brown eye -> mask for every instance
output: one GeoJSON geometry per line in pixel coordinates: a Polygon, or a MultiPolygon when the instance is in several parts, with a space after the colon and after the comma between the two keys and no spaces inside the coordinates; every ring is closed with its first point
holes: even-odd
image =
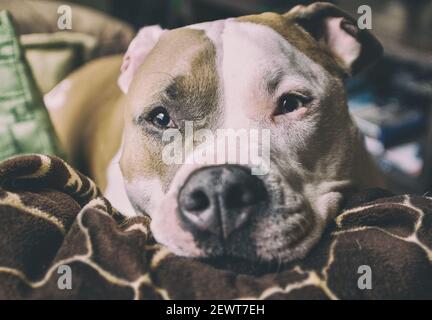
{"type": "Polygon", "coordinates": [[[308,98],[300,95],[294,94],[285,94],[287,95],[283,95],[278,101],[278,104],[277,109],[275,115],[290,113],[300,108],[305,106],[308,101],[308,98]]]}
{"type": "Polygon", "coordinates": [[[175,127],[175,126],[171,118],[171,117],[166,109],[162,107],[157,107],[151,111],[148,117],[148,121],[152,123],[154,125],[161,128],[171,128],[175,127]]]}

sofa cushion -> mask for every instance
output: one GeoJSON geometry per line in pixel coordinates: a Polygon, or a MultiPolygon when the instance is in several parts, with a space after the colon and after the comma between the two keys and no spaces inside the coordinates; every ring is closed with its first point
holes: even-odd
{"type": "Polygon", "coordinates": [[[67,30],[77,33],[83,33],[92,36],[97,40],[98,44],[95,54],[96,57],[112,54],[116,54],[124,52],[135,35],[133,28],[127,24],[98,11],[78,5],[65,2],[42,1],[19,0],[0,0],[0,9],[5,9],[11,12],[14,18],[18,34],[45,33],[52,33],[61,31],[58,27],[58,20],[60,16],[58,13],[59,6],[66,4],[70,6],[72,10],[72,30],[67,30]]]}

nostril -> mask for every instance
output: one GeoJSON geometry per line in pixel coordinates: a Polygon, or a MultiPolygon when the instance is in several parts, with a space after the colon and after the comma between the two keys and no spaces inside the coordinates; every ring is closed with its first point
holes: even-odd
{"type": "Polygon", "coordinates": [[[189,211],[203,211],[209,207],[210,205],[210,201],[207,195],[201,190],[196,190],[191,193],[185,200],[184,205],[184,209],[185,209],[189,211]]]}

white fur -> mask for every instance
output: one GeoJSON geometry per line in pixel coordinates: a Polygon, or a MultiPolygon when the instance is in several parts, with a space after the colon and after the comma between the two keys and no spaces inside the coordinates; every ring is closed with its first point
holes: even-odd
{"type": "Polygon", "coordinates": [[[107,186],[105,190],[104,195],[119,212],[128,217],[136,216],[137,215],[128,198],[125,187],[124,182],[123,176],[121,172],[119,163],[121,155],[122,148],[121,147],[113,158],[107,168],[107,186]]]}
{"type": "Polygon", "coordinates": [[[66,106],[67,93],[71,87],[71,81],[67,79],[66,79],[62,81],[57,85],[49,92],[44,96],[44,102],[50,112],[52,112],[63,107],[65,104],[66,106]]]}

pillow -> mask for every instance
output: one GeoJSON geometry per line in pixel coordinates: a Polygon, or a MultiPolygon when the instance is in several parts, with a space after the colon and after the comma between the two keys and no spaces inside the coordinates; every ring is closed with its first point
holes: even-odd
{"type": "Polygon", "coordinates": [[[58,25],[58,20],[60,16],[57,11],[59,7],[66,3],[50,1],[8,0],[0,0],[0,8],[6,9],[13,15],[17,32],[21,37],[21,43],[23,47],[37,84],[42,93],[46,94],[57,84],[75,69],[92,59],[106,55],[122,53],[126,50],[135,33],[129,25],[100,12],[77,5],[67,3],[72,9],[72,30],[59,30],[58,25]]]}
{"type": "Polygon", "coordinates": [[[135,33],[132,27],[128,24],[95,10],[78,5],[64,2],[19,0],[0,0],[0,8],[9,11],[13,16],[16,23],[17,33],[22,35],[36,33],[54,33],[60,31],[57,24],[60,16],[57,11],[60,5],[67,5],[71,7],[72,11],[72,30],[67,30],[79,33],[83,33],[93,37],[97,40],[98,45],[94,53],[96,57],[125,52],[135,33]]]}
{"type": "Polygon", "coordinates": [[[63,156],[63,152],[61,150],[41,95],[38,89],[24,55],[12,23],[11,17],[7,11],[1,11],[0,14],[0,159],[4,159],[17,154],[26,153],[39,153],[63,156]]]}
{"type": "Polygon", "coordinates": [[[20,37],[21,44],[24,49],[26,58],[29,64],[39,88],[43,94],[47,93],[70,73],[77,68],[92,59],[97,46],[97,41],[95,37],[83,33],[65,32],[58,32],[47,34],[27,34],[20,37]]]}

